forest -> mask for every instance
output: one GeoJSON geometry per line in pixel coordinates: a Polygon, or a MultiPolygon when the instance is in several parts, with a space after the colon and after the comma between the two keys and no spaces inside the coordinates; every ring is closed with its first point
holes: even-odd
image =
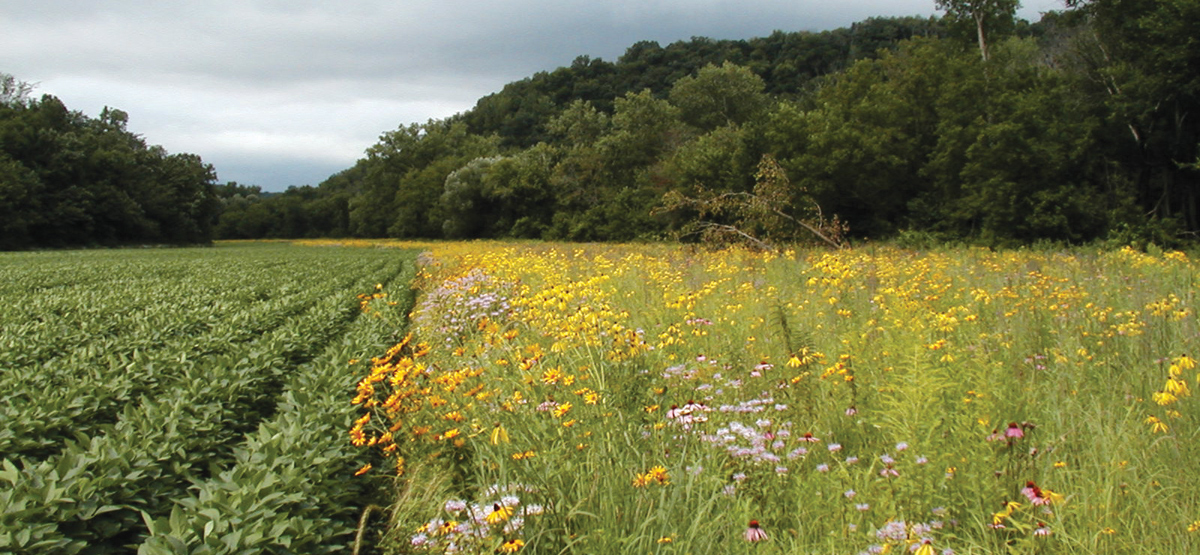
{"type": "Polygon", "coordinates": [[[571,64],[508,84],[464,113],[385,131],[355,164],[320,183],[269,195],[253,185],[214,183],[200,159],[148,147],[122,130],[123,112],[110,110],[95,121],[67,111],[52,97],[31,101],[6,89],[0,120],[0,201],[7,248],[77,242],[83,233],[93,242],[299,237],[514,238],[584,241],[743,239],[761,244],[779,241],[895,239],[1005,246],[1036,243],[1147,242],[1168,245],[1191,240],[1198,229],[1200,48],[1191,31],[1200,27],[1200,4],[1187,0],[1076,0],[1032,23],[1016,19],[1016,0],[937,0],[943,17],[872,18],[845,28],[820,32],[774,32],[770,36],[740,40],[691,39],[664,46],[649,40],[632,45],[614,62],[580,55],[571,64]]]}
{"type": "Polygon", "coordinates": [[[50,95],[30,99],[32,87],[7,74],[0,74],[0,249],[51,248],[77,246],[141,244],[193,244],[209,242],[222,207],[213,188],[215,170],[195,154],[172,154],[127,130],[128,114],[120,109],[105,108],[97,119],[69,109],[58,99],[50,95]]]}

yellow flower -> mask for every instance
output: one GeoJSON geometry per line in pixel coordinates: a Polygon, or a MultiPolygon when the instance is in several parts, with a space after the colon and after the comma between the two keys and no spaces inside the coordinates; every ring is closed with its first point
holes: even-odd
{"type": "Polygon", "coordinates": [[[1179,397],[1185,397],[1190,395],[1190,391],[1185,381],[1174,379],[1173,378],[1167,380],[1164,390],[1169,393],[1179,397]]]}
{"type": "Polygon", "coordinates": [[[514,553],[521,549],[525,545],[524,541],[518,538],[504,542],[499,548],[500,553],[514,553]]]}
{"type": "Polygon", "coordinates": [[[370,471],[372,467],[372,463],[368,463],[362,467],[355,472],[354,476],[360,476],[370,471]]]}
{"type": "Polygon", "coordinates": [[[1164,433],[1168,431],[1168,426],[1158,418],[1152,415],[1147,417],[1143,422],[1152,426],[1152,433],[1164,433]]]}
{"type": "Polygon", "coordinates": [[[513,515],[513,508],[496,503],[493,506],[493,510],[487,515],[485,519],[488,524],[498,524],[506,521],[513,515]]]}
{"type": "Polygon", "coordinates": [[[1166,406],[1172,404],[1178,400],[1176,396],[1168,392],[1156,392],[1151,395],[1153,399],[1159,406],[1166,406]]]}
{"type": "Polygon", "coordinates": [[[490,435],[490,440],[493,445],[498,445],[501,443],[509,443],[509,437],[506,430],[498,423],[496,423],[490,435]]]}
{"type": "Polygon", "coordinates": [[[549,385],[557,383],[565,376],[560,367],[548,368],[543,373],[541,379],[542,383],[549,385]]]}
{"type": "Polygon", "coordinates": [[[554,408],[553,413],[554,417],[561,417],[571,410],[572,404],[568,402],[560,405],[554,408]]]}
{"type": "Polygon", "coordinates": [[[515,453],[511,455],[513,460],[520,460],[532,458],[536,456],[536,452],[531,450],[526,450],[528,451],[515,453]]]}

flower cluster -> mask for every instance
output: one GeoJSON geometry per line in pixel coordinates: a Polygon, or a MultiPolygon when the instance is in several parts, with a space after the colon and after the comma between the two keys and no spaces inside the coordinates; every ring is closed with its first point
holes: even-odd
{"type": "Polygon", "coordinates": [[[670,485],[670,478],[665,466],[658,465],[651,468],[644,473],[638,473],[633,480],[633,486],[637,488],[642,488],[652,484],[665,485],[670,485]]]}
{"type": "Polygon", "coordinates": [[[486,272],[483,268],[475,267],[457,276],[443,281],[428,293],[422,304],[425,309],[417,311],[417,323],[429,336],[438,338],[443,343],[449,345],[461,343],[467,335],[479,329],[479,323],[485,319],[500,319],[508,316],[513,309],[510,299],[509,285],[486,272]]]}
{"type": "Polygon", "coordinates": [[[527,518],[541,515],[546,511],[541,504],[522,503],[520,495],[537,493],[534,489],[520,484],[492,485],[484,493],[484,502],[469,502],[459,499],[447,500],[442,507],[442,515],[431,519],[419,527],[410,537],[409,544],[417,550],[441,553],[473,553],[489,547],[504,553],[516,552],[526,544],[523,536],[527,518]]]}
{"type": "MultiPolygon", "coordinates": [[[[881,527],[875,530],[875,537],[879,543],[870,546],[859,555],[869,555],[887,553],[895,548],[918,555],[933,555],[935,551],[935,544],[934,532],[943,528],[945,524],[939,520],[909,524],[903,520],[889,520],[881,527]]],[[[954,551],[949,548],[944,548],[939,552],[943,555],[953,555],[954,551]]]]}

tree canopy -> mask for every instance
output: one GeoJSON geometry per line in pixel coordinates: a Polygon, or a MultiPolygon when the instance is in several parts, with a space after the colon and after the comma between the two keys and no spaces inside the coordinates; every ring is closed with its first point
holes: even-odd
{"type": "Polygon", "coordinates": [[[171,154],[127,130],[128,113],[106,107],[96,119],[68,109],[59,99],[49,95],[31,99],[32,87],[7,74],[0,74],[0,249],[141,243],[195,244],[211,241],[213,224],[220,207],[212,190],[215,174],[212,167],[193,154],[171,154]]]}

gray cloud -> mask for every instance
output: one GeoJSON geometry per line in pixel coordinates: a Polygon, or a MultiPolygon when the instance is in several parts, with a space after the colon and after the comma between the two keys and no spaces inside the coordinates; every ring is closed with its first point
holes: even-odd
{"type": "MultiPolygon", "coordinates": [[[[823,30],[842,26],[876,15],[933,15],[933,0],[847,0],[835,3],[816,0],[649,0],[602,3],[576,0],[410,0],[406,1],[218,0],[199,2],[180,0],[0,0],[0,71],[40,85],[36,92],[57,95],[70,107],[94,115],[107,104],[130,112],[130,129],[173,152],[194,152],[216,166],[220,179],[258,184],[275,191],[294,184],[316,184],[335,171],[349,167],[383,133],[405,123],[445,117],[470,108],[476,99],[535,72],[569,64],[579,54],[613,60],[638,40],[656,40],[663,44],[696,36],[743,38],[766,35],[775,30],[823,30]]],[[[1036,20],[1039,12],[1062,7],[1058,0],[1026,1],[1021,16],[1036,20]]]]}

